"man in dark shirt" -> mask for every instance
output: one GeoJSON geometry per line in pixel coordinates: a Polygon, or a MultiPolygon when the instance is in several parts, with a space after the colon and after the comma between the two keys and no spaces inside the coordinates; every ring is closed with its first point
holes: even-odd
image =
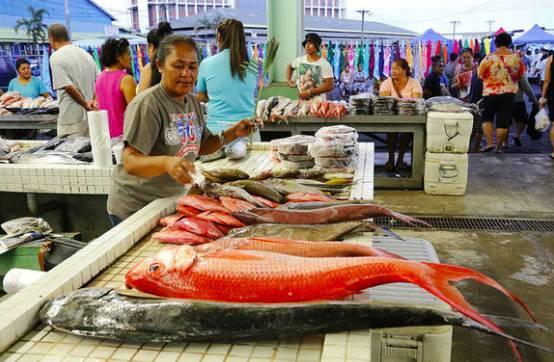
{"type": "Polygon", "coordinates": [[[432,65],[431,72],[425,79],[423,89],[423,95],[425,99],[437,96],[445,95],[449,95],[447,87],[442,80],[444,77],[444,68],[445,70],[444,62],[439,58],[434,58],[432,65]]]}

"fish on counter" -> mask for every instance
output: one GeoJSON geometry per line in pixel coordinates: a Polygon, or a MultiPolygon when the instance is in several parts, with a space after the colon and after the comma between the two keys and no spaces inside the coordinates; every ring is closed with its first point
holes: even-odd
{"type": "Polygon", "coordinates": [[[280,204],[264,198],[260,196],[254,195],[252,196],[267,207],[272,208],[276,208],[282,205],[280,204]]]}
{"type": "Polygon", "coordinates": [[[239,187],[247,191],[249,194],[263,197],[274,202],[280,203],[284,203],[286,200],[279,192],[269,185],[264,184],[253,180],[241,180],[227,183],[226,185],[234,186],[239,187]]]}
{"type": "Polygon", "coordinates": [[[219,199],[224,207],[230,211],[231,212],[232,212],[251,209],[256,207],[255,205],[246,201],[239,199],[229,197],[221,196],[219,199]]]}
{"type": "Polygon", "coordinates": [[[207,211],[197,215],[198,218],[205,220],[210,221],[214,223],[231,227],[243,227],[246,225],[238,219],[226,212],[212,211],[207,211]]]}
{"type": "Polygon", "coordinates": [[[179,229],[187,231],[193,233],[197,235],[208,237],[213,239],[217,239],[225,236],[212,222],[195,216],[190,217],[186,217],[179,220],[171,225],[171,229],[179,229]]]}
{"type": "Polygon", "coordinates": [[[333,199],[327,196],[318,193],[302,192],[295,192],[297,193],[293,193],[286,195],[286,200],[290,202],[296,203],[300,202],[328,202],[333,200],[333,199]]]}
{"type": "Polygon", "coordinates": [[[233,230],[229,232],[228,237],[235,238],[266,237],[270,237],[274,236],[292,240],[325,241],[341,240],[345,235],[363,232],[380,231],[380,227],[367,221],[350,221],[341,223],[308,225],[282,224],[255,224],[233,230]]]}
{"type": "Polygon", "coordinates": [[[323,224],[366,219],[379,216],[386,216],[394,218],[414,226],[432,227],[431,225],[421,220],[394,211],[382,206],[367,203],[363,204],[351,204],[332,206],[308,210],[272,209],[253,209],[232,213],[236,217],[247,224],[267,223],[288,224],[323,224]]]}
{"type": "Polygon", "coordinates": [[[284,196],[292,193],[299,192],[307,192],[311,193],[324,194],[318,188],[309,186],[302,185],[297,182],[290,180],[279,179],[271,178],[261,182],[271,187],[276,190],[284,196]]]}
{"type": "Polygon", "coordinates": [[[239,187],[227,185],[221,185],[217,183],[209,182],[205,182],[202,186],[203,191],[208,195],[214,197],[231,197],[237,199],[241,199],[255,205],[260,208],[265,208],[266,206],[251,195],[245,190],[239,187]]]}
{"type": "Polygon", "coordinates": [[[200,254],[208,253],[212,253],[216,251],[233,249],[236,250],[242,250],[265,251],[274,253],[307,257],[342,257],[373,256],[406,259],[398,255],[379,248],[374,248],[359,244],[331,241],[322,243],[317,241],[297,240],[291,240],[279,237],[255,237],[253,238],[225,238],[195,247],[195,251],[200,254]]]}
{"type": "Polygon", "coordinates": [[[492,279],[470,268],[452,265],[378,257],[348,257],[310,258],[258,251],[236,250],[220,250],[213,253],[200,255],[189,245],[161,249],[157,255],[144,259],[129,270],[126,275],[126,286],[140,291],[165,297],[248,303],[289,303],[338,299],[346,297],[364,289],[389,283],[402,282],[414,284],[424,289],[474,321],[498,333],[504,333],[495,323],[475,310],[464,298],[458,289],[449,283],[470,279],[497,289],[522,307],[535,322],[534,316],[522,300],[492,279]]]}
{"type": "MultiPolygon", "coordinates": [[[[396,304],[338,301],[285,304],[258,304],[211,302],[207,301],[166,299],[132,291],[124,291],[107,288],[83,288],[58,297],[46,303],[39,312],[40,321],[56,330],[82,336],[140,343],[199,342],[227,342],[231,340],[263,340],[373,328],[383,328],[413,326],[434,326],[449,325],[469,328],[504,337],[540,350],[551,352],[551,350],[500,332],[492,331],[459,313],[431,308],[396,304]]],[[[537,328],[536,324],[517,319],[522,327],[537,328]]]]}
{"type": "Polygon", "coordinates": [[[194,245],[206,243],[213,241],[213,239],[203,236],[184,230],[180,229],[176,229],[165,227],[159,231],[152,234],[152,238],[162,243],[179,244],[187,244],[194,245]]]}
{"type": "Polygon", "coordinates": [[[184,216],[178,213],[171,215],[161,218],[160,217],[159,224],[162,226],[168,226],[173,224],[183,218],[184,216]]]}
{"type": "Polygon", "coordinates": [[[207,211],[218,211],[226,213],[229,211],[223,207],[219,201],[207,196],[199,195],[185,195],[178,199],[177,204],[187,206],[198,210],[207,211]]]}
{"type": "Polygon", "coordinates": [[[239,180],[244,180],[250,177],[247,173],[239,169],[233,168],[220,168],[211,170],[203,169],[201,172],[204,177],[213,182],[221,183],[239,180]]]}
{"type": "Polygon", "coordinates": [[[199,157],[198,160],[203,163],[206,163],[214,161],[221,159],[225,157],[225,154],[224,149],[221,149],[211,154],[205,155],[199,157]]]}
{"type": "Polygon", "coordinates": [[[192,216],[194,216],[200,213],[201,211],[193,207],[184,205],[177,205],[176,208],[176,212],[183,217],[192,216]]]}
{"type": "Polygon", "coordinates": [[[316,209],[333,206],[341,205],[360,204],[367,203],[370,201],[366,200],[351,199],[347,200],[340,200],[324,201],[302,202],[289,202],[278,207],[281,209],[302,210],[307,210],[316,209]]]}

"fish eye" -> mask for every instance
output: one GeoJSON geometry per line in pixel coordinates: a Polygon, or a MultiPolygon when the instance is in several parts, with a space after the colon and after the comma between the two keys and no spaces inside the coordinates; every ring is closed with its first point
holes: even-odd
{"type": "Polygon", "coordinates": [[[153,263],[155,264],[151,264],[149,270],[151,273],[155,273],[156,272],[160,269],[160,265],[157,263],[153,263]]]}

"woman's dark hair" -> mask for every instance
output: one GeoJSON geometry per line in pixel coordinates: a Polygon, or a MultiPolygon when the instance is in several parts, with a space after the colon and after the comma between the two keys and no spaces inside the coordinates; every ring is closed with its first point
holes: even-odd
{"type": "Polygon", "coordinates": [[[157,28],[152,29],[147,35],[147,43],[153,47],[154,51],[154,55],[151,61],[151,81],[150,86],[153,86],[157,84],[161,81],[161,75],[156,65],[156,61],[157,57],[156,53],[159,46],[162,40],[173,33],[173,30],[168,22],[160,22],[157,28]]]}
{"type": "Polygon", "coordinates": [[[470,48],[464,48],[461,53],[462,54],[467,52],[468,53],[472,55],[473,56],[474,54],[472,49],[470,48]]]}
{"type": "Polygon", "coordinates": [[[25,58],[18,58],[15,64],[16,66],[16,70],[20,70],[19,69],[21,65],[26,64],[30,66],[30,62],[25,58]]]}
{"type": "Polygon", "coordinates": [[[457,59],[458,55],[458,54],[455,53],[451,53],[449,57],[450,61],[455,61],[457,59]]]}
{"type": "Polygon", "coordinates": [[[188,45],[193,48],[197,55],[198,53],[197,47],[195,41],[191,38],[187,36],[175,34],[174,35],[170,35],[164,38],[160,44],[157,53],[157,59],[162,65],[168,56],[175,47],[175,46],[183,44],[188,45]]]}
{"type": "Polygon", "coordinates": [[[504,32],[496,36],[494,40],[494,43],[496,47],[509,47],[512,43],[512,38],[509,34],[504,32]]]}
{"type": "Polygon", "coordinates": [[[399,59],[395,59],[392,64],[396,64],[402,68],[405,72],[406,76],[410,77],[411,76],[411,72],[410,67],[408,63],[405,59],[401,58],[397,58],[399,59]]]}
{"type": "Polygon", "coordinates": [[[168,22],[163,21],[159,23],[157,28],[150,30],[147,35],[147,43],[153,46],[154,49],[157,49],[162,40],[167,36],[172,34],[173,30],[168,22]]]}
{"type": "Polygon", "coordinates": [[[225,19],[218,24],[217,31],[220,37],[222,45],[222,49],[229,49],[230,53],[230,64],[232,77],[238,74],[241,81],[243,81],[246,74],[246,70],[242,63],[249,61],[247,50],[243,25],[241,22],[235,19],[225,19]]]}
{"type": "Polygon", "coordinates": [[[125,54],[129,52],[129,44],[128,40],[124,38],[118,39],[112,38],[108,38],[104,43],[101,48],[101,53],[100,60],[101,64],[105,67],[109,67],[118,63],[117,57],[125,54]]]}

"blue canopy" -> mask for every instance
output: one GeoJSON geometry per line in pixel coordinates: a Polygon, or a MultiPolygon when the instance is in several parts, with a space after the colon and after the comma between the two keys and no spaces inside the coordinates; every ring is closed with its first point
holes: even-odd
{"type": "Polygon", "coordinates": [[[441,35],[430,28],[431,29],[428,29],[422,34],[414,38],[414,41],[430,41],[435,42],[439,40],[442,42],[445,42],[449,40],[449,39],[441,35]]]}
{"type": "Polygon", "coordinates": [[[543,43],[554,43],[554,35],[550,34],[546,32],[540,27],[536,23],[532,28],[525,32],[520,36],[512,42],[517,45],[532,43],[542,44],[543,43]]]}

